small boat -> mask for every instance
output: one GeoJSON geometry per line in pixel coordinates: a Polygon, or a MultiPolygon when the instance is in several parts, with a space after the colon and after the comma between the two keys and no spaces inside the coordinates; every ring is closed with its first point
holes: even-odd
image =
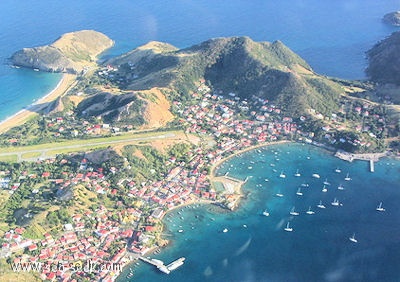
{"type": "Polygon", "coordinates": [[[290,227],[290,223],[288,222],[285,228],[283,229],[288,232],[292,232],[293,230],[294,229],[290,227]]]}
{"type": "Polygon", "coordinates": [[[324,193],[328,191],[328,190],[324,184],[322,191],[323,193],[324,191],[324,193]]]}
{"type": "Polygon", "coordinates": [[[281,193],[277,193],[276,196],[278,197],[282,197],[285,196],[281,193]]]}
{"type": "Polygon", "coordinates": [[[335,197],[334,200],[331,204],[331,205],[335,206],[339,206],[339,202],[335,197]]]}
{"type": "Polygon", "coordinates": [[[224,228],[222,232],[224,233],[228,232],[228,229],[226,228],[224,228]]]}
{"type": "Polygon", "coordinates": [[[318,208],[325,209],[326,208],[325,205],[322,204],[322,200],[320,200],[319,204],[317,206],[318,208]]]}
{"type": "Polygon", "coordinates": [[[382,207],[382,202],[380,202],[379,206],[375,209],[380,212],[384,212],[385,210],[386,209],[382,207]]]}
{"type": "Polygon", "coordinates": [[[306,213],[310,215],[315,214],[315,212],[311,210],[311,206],[309,206],[309,208],[307,212],[306,213]]]}
{"type": "Polygon", "coordinates": [[[319,179],[320,177],[320,175],[316,173],[312,174],[312,177],[317,178],[319,179]]]}
{"type": "Polygon", "coordinates": [[[344,180],[349,181],[352,179],[349,177],[349,173],[347,173],[346,178],[345,176],[344,180]]]}
{"type": "Polygon", "coordinates": [[[296,172],[294,175],[294,176],[299,177],[302,175],[300,174],[298,168],[296,172]]]}
{"type": "Polygon", "coordinates": [[[264,210],[262,214],[265,216],[269,216],[270,215],[268,211],[266,210],[264,210]]]}
{"type": "Polygon", "coordinates": [[[297,216],[299,215],[299,213],[295,211],[295,207],[293,207],[290,212],[290,215],[297,216]]]}
{"type": "Polygon", "coordinates": [[[40,70],[37,68],[32,69],[37,72],[40,70]]]}
{"type": "Polygon", "coordinates": [[[299,187],[296,193],[297,195],[302,196],[303,196],[303,193],[301,192],[301,188],[299,187]]]}
{"type": "Polygon", "coordinates": [[[326,178],[325,181],[322,183],[325,185],[330,185],[330,184],[327,180],[326,178]]]}
{"type": "Polygon", "coordinates": [[[282,172],[284,171],[282,171],[279,176],[280,178],[284,178],[287,176],[282,172]]]}
{"type": "Polygon", "coordinates": [[[253,167],[252,166],[248,166],[248,168],[250,171],[253,167]]]}
{"type": "Polygon", "coordinates": [[[182,229],[179,229],[178,232],[181,233],[185,230],[182,229]]]}
{"type": "Polygon", "coordinates": [[[337,188],[339,189],[337,190],[344,190],[344,188],[341,183],[337,188]]]}
{"type": "Polygon", "coordinates": [[[335,170],[336,173],[341,173],[341,169],[337,168],[335,170]]]}
{"type": "Polygon", "coordinates": [[[356,238],[355,240],[355,234],[353,233],[352,237],[348,237],[350,238],[348,239],[354,243],[357,243],[358,242],[356,238]]]}
{"type": "Polygon", "coordinates": [[[304,187],[309,187],[309,184],[305,183],[302,183],[301,186],[304,187]]]}

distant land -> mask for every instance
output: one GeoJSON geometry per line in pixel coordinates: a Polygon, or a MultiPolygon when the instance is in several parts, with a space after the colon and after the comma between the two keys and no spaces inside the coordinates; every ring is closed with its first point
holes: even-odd
{"type": "Polygon", "coordinates": [[[80,73],[86,68],[93,66],[97,55],[114,45],[113,41],[103,34],[92,30],[83,30],[81,31],[73,32],[64,34],[52,44],[44,46],[31,48],[25,48],[13,54],[11,58],[12,63],[16,66],[31,68],[51,72],[57,72],[80,73]]]}
{"type": "Polygon", "coordinates": [[[369,63],[366,72],[371,81],[382,83],[392,83],[400,86],[400,32],[393,32],[390,36],[379,42],[374,45],[367,53],[369,63]]]}
{"type": "Polygon", "coordinates": [[[396,12],[391,12],[384,15],[383,20],[386,23],[395,26],[400,26],[400,11],[394,11],[396,12]]]}

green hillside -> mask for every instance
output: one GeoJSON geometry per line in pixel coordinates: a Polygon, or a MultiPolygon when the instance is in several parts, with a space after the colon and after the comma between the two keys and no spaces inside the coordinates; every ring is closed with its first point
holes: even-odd
{"type": "Polygon", "coordinates": [[[392,35],[374,45],[367,53],[367,56],[369,61],[369,65],[366,71],[367,74],[371,80],[376,82],[383,83],[392,83],[400,86],[400,32],[393,32],[392,35]]]}
{"type": "Polygon", "coordinates": [[[342,92],[340,85],[314,73],[310,66],[300,57],[279,41],[271,43],[267,42],[256,42],[247,37],[231,37],[211,39],[191,47],[179,50],[168,44],[162,43],[154,43],[140,47],[126,54],[105,63],[119,66],[116,76],[119,86],[128,90],[141,90],[156,87],[167,87],[172,89],[170,99],[186,100],[191,92],[195,91],[199,80],[205,79],[211,88],[225,95],[232,92],[243,98],[255,96],[269,100],[278,104],[288,114],[300,115],[312,108],[324,114],[329,114],[337,109],[337,103],[342,92]],[[156,46],[153,51],[152,46],[156,46]]]}

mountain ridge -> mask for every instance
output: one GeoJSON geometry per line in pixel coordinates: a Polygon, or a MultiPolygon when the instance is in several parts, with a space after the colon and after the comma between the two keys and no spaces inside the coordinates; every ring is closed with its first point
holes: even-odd
{"type": "Polygon", "coordinates": [[[196,82],[203,79],[207,81],[213,89],[221,91],[226,94],[232,92],[243,98],[254,96],[275,101],[291,101],[291,104],[283,105],[283,110],[298,115],[309,109],[314,109],[325,114],[337,108],[336,103],[342,92],[340,85],[316,74],[308,64],[280,41],[271,42],[256,42],[247,37],[221,37],[211,39],[190,47],[182,49],[169,47],[161,52],[152,52],[150,57],[139,48],[129,52],[136,55],[134,62],[124,55],[108,60],[105,64],[118,65],[117,77],[126,79],[120,85],[123,89],[136,90],[150,89],[154,87],[167,87],[177,94],[171,99],[177,99],[188,100],[187,94],[196,89],[196,82]],[[300,105],[299,109],[294,108],[295,104],[300,105]],[[295,97],[288,97],[295,94],[295,97]]]}

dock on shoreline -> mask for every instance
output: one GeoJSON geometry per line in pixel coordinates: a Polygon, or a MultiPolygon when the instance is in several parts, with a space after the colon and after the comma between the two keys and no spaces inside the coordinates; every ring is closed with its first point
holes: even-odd
{"type": "Polygon", "coordinates": [[[335,154],[335,157],[337,157],[343,160],[345,160],[351,162],[354,160],[363,160],[368,161],[372,160],[373,162],[377,162],[382,157],[387,156],[387,154],[386,152],[380,153],[374,153],[356,154],[350,153],[342,150],[338,150],[335,154]]]}
{"type": "Polygon", "coordinates": [[[375,170],[374,169],[374,162],[378,162],[381,157],[387,156],[387,152],[381,153],[374,153],[358,154],[354,154],[343,151],[342,150],[338,150],[335,154],[335,156],[343,160],[345,160],[351,162],[354,160],[362,160],[369,161],[369,169],[372,174],[375,170]]]}

